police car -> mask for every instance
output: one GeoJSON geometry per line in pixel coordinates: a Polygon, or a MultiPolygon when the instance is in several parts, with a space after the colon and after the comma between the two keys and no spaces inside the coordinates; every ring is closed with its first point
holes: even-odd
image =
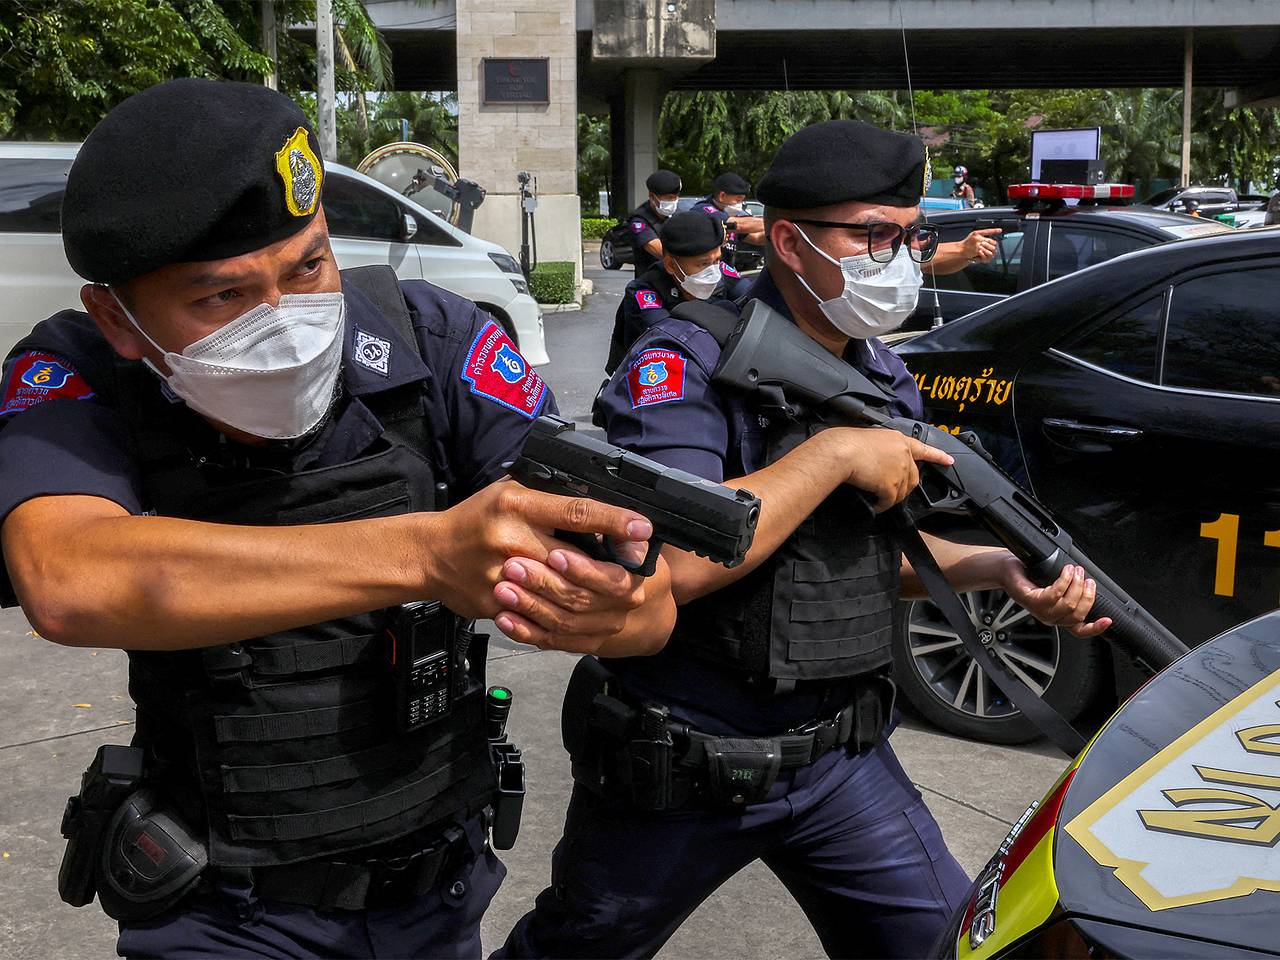
{"type": "Polygon", "coordinates": [[[935,304],[944,322],[964,316],[1007,297],[1132,251],[1171,240],[1232,230],[1229,224],[1141,206],[1118,205],[1131,199],[1134,191],[1131,185],[1020,184],[1008,188],[1012,205],[953,211],[925,211],[928,221],[940,228],[942,242],[963,241],[973,230],[1002,228],[995,257],[988,263],[975,263],[955,273],[935,277],[926,266],[919,305],[904,329],[923,330],[935,323],[935,304]]]}
{"type": "MultiPolygon", "coordinates": [[[[334,253],[340,268],[380,263],[393,265],[401,279],[425,279],[477,303],[499,321],[531,364],[548,363],[541,315],[515,260],[498,245],[466,234],[408,198],[343,165],[327,163],[323,201],[334,253]]],[[[0,289],[6,309],[0,320],[0,358],[38,321],[68,307],[80,307],[79,291],[84,281],[72,271],[63,252],[59,221],[65,179],[79,145],[72,144],[0,143],[0,289]]]]}
{"type": "MultiPolygon", "coordinates": [[[[1280,229],[1225,232],[1150,248],[1056,279],[896,347],[919,386],[927,420],[954,433],[972,429],[1006,472],[1043,502],[1091,559],[1189,646],[1276,606],[1280,596],[1280,229]]],[[[897,678],[909,700],[931,720],[954,732],[991,741],[1018,742],[1035,732],[998,693],[931,603],[904,604],[897,654],[897,678]]],[[[1103,641],[1082,641],[1038,624],[998,590],[965,597],[974,622],[995,632],[997,655],[1064,714],[1077,716],[1101,696],[1128,693],[1142,677],[1120,653],[1103,641]]]]}
{"type": "Polygon", "coordinates": [[[1232,629],[1192,651],[1147,684],[1122,708],[1047,793],[1020,818],[977,879],[932,951],[945,960],[1003,960],[1017,957],[1066,958],[1280,957],[1280,914],[1276,910],[1280,884],[1280,813],[1275,806],[1280,780],[1280,611],[1232,629]]]}

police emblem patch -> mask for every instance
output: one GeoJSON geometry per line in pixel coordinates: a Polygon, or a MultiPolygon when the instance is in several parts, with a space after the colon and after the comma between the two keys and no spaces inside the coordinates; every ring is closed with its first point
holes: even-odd
{"type": "Polygon", "coordinates": [[[728,277],[737,279],[742,275],[731,266],[722,262],[721,262],[720,266],[722,274],[728,277]]]}
{"type": "Polygon", "coordinates": [[[28,352],[21,355],[13,362],[0,404],[0,416],[20,412],[48,400],[57,398],[86,399],[93,397],[94,392],[74,368],[52,355],[44,352],[28,352]]]}
{"type": "Polygon", "coordinates": [[[660,297],[656,292],[649,290],[638,290],[635,294],[636,301],[640,309],[661,309],[662,305],[660,297]]]}
{"type": "Polygon", "coordinates": [[[632,363],[628,372],[628,388],[633,408],[677,401],[683,399],[684,389],[686,358],[677,351],[650,349],[642,352],[632,363]]]}
{"type": "Polygon", "coordinates": [[[643,232],[646,226],[644,221],[637,219],[630,222],[630,227],[633,232],[638,233],[643,232]]]}
{"type": "Polygon", "coordinates": [[[497,403],[530,419],[536,416],[546,394],[546,384],[521,355],[500,325],[491,319],[477,334],[468,351],[461,373],[461,379],[468,384],[472,393],[497,403]]]}
{"type": "Polygon", "coordinates": [[[357,328],[355,332],[353,359],[363,366],[385,377],[388,376],[388,368],[391,349],[391,344],[384,339],[376,337],[357,328]]]}
{"type": "Polygon", "coordinates": [[[309,216],[314,213],[318,205],[323,178],[323,167],[310,145],[306,129],[299,126],[275,155],[275,167],[284,185],[286,205],[290,213],[296,217],[309,216]]]}

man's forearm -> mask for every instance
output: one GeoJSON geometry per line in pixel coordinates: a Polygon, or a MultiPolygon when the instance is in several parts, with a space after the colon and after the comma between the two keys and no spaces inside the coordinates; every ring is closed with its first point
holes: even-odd
{"type": "Polygon", "coordinates": [[[25,504],[11,514],[4,527],[5,556],[18,596],[34,626],[47,638],[63,644],[137,649],[183,649],[227,643],[431,596],[431,571],[417,567],[424,551],[413,549],[413,539],[430,537],[434,516],[425,514],[312,526],[256,527],[204,523],[160,517],[98,516],[63,525],[75,531],[74,546],[42,555],[31,546],[46,541],[24,526],[47,521],[25,504]]]}
{"type": "Polygon", "coordinates": [[[965,251],[964,240],[945,243],[940,243],[933,257],[924,267],[926,274],[946,275],[959,272],[969,265],[971,259],[965,251]]]}
{"type": "Polygon", "coordinates": [[[761,510],[752,545],[743,563],[731,569],[695,555],[667,547],[662,553],[671,568],[672,591],[678,604],[683,604],[735,582],[763,563],[791,534],[796,528],[849,474],[849,464],[843,461],[840,445],[830,442],[835,431],[824,431],[797,447],[775,463],[745,477],[727,482],[727,486],[749,488],[761,501],[761,510]]]}
{"type": "MultiPolygon", "coordinates": [[[[1003,587],[1004,573],[1011,556],[1005,548],[958,544],[927,534],[921,535],[952,588],[958,593],[1003,587]]],[[[928,599],[928,592],[905,555],[902,559],[900,593],[903,599],[928,599]]]]}

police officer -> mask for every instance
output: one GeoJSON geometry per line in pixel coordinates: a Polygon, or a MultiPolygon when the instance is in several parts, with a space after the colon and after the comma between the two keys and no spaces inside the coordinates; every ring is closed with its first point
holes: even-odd
{"type": "Polygon", "coordinates": [[[644,330],[666,318],[675,305],[686,300],[721,300],[731,298],[734,285],[742,282],[737,272],[721,260],[721,249],[725,235],[720,221],[696,208],[672,216],[660,226],[659,236],[662,247],[662,259],[628,284],[616,313],[606,372],[611,374],[631,345],[644,330]]]}
{"type": "Polygon", "coordinates": [[[668,170],[657,170],[645,180],[649,198],[629,215],[629,224],[633,249],[633,267],[637,277],[651,268],[662,257],[662,247],[659,232],[662,223],[676,212],[682,183],[678,174],[668,170]]]}
{"type": "Polygon", "coordinates": [[[763,218],[750,216],[744,204],[746,197],[750,191],[750,184],[736,172],[728,171],[719,175],[712,183],[709,195],[697,201],[697,207],[720,220],[724,223],[726,234],[722,258],[730,265],[736,267],[736,253],[739,242],[748,242],[758,246],[764,243],[763,218]]]}
{"type": "MultiPolygon", "coordinates": [[[[676,311],[639,337],[603,394],[608,437],[649,457],[759,494],[763,504],[753,545],[744,564],[729,571],[691,556],[669,558],[679,610],[673,638],[658,656],[603,663],[583,657],[566,693],[564,729],[576,779],[563,837],[553,856],[552,884],[514,929],[502,951],[505,956],[652,956],[707,895],[744,866],[761,858],[798,900],[831,956],[922,957],[969,884],[887,739],[893,725],[890,645],[897,601],[924,593],[880,513],[903,499],[918,481],[917,461],[948,462],[946,454],[889,430],[836,427],[787,419],[776,405],[756,407],[710,382],[720,349],[711,334],[676,311]]],[[[792,320],[817,343],[855,365],[891,395],[894,414],[919,416],[922,400],[902,363],[874,338],[909,316],[935,236],[916,230],[927,159],[920,140],[850,120],[806,127],[783,144],[759,187],[768,231],[769,259],[749,294],[792,320]]],[[[1001,587],[1041,618],[1088,636],[1108,623],[1085,624],[1095,587],[1073,569],[1048,588],[1035,587],[1008,551],[930,540],[931,548],[957,591],[1001,587]]]]}
{"type": "Polygon", "coordinates": [[[648,521],[624,510],[536,493],[499,479],[537,414],[555,409],[551,392],[495,321],[469,302],[424,282],[359,281],[338,273],[325,225],[323,161],[303,113],[284,96],[259,86],[187,79],[155,86],[115,107],[87,138],[69,174],[61,217],[68,260],[85,280],[82,312],[64,310],[37,326],[4,363],[0,418],[1,599],[19,602],[39,635],[59,644],[127,649],[145,786],[116,811],[89,860],[100,902],[120,923],[121,956],[479,956],[479,919],[506,871],[484,841],[495,782],[484,732],[483,687],[457,681],[485,661],[480,638],[444,610],[422,614],[424,633],[388,638],[423,600],[440,600],[460,618],[491,617],[516,640],[609,654],[653,651],[668,634],[675,607],[662,596],[665,570],[643,587],[618,566],[593,561],[551,538],[554,529],[583,530],[635,542],[649,536],[648,521]],[[451,652],[423,667],[445,681],[425,707],[400,707],[392,655],[416,657],[419,643],[451,652]],[[441,715],[427,725],[414,709],[441,715]]]}

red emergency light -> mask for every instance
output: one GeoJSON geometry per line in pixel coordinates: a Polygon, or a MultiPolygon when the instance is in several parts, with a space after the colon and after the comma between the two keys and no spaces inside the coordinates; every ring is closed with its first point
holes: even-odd
{"type": "Polygon", "coordinates": [[[1010,201],[1039,199],[1058,200],[1075,199],[1079,200],[1130,199],[1135,195],[1135,186],[1130,184],[1103,184],[1095,185],[1027,183],[1012,185],[1007,189],[1010,201]]]}

